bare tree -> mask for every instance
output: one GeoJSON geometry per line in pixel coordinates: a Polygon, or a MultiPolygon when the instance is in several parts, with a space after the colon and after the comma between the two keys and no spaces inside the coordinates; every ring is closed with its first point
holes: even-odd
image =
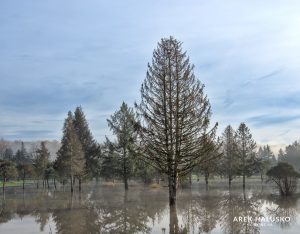
{"type": "Polygon", "coordinates": [[[0,140],[0,159],[4,159],[5,152],[8,147],[8,142],[2,138],[0,140]]]}
{"type": "Polygon", "coordinates": [[[194,66],[190,64],[189,59],[186,54],[181,48],[181,43],[172,37],[161,40],[153,54],[152,65],[149,64],[147,74],[141,89],[141,103],[136,106],[140,120],[139,129],[144,158],[160,171],[168,175],[169,193],[169,201],[170,205],[176,205],[176,193],[177,179],[188,174],[198,164],[206,160],[205,156],[212,150],[213,146],[210,142],[215,136],[217,124],[209,130],[211,111],[210,103],[204,92],[204,86],[195,76],[193,72],[194,66]]]}

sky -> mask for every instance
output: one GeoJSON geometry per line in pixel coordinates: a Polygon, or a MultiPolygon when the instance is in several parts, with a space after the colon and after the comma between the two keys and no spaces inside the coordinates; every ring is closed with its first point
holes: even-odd
{"type": "Polygon", "coordinates": [[[183,42],[182,46],[195,66],[194,74],[205,86],[205,92],[210,100],[212,108],[212,123],[219,122],[218,134],[222,133],[225,127],[230,123],[235,129],[242,121],[248,125],[258,145],[269,144],[276,150],[299,139],[300,115],[300,1],[258,0],[229,0],[225,1],[205,0],[186,1],[172,0],[159,1],[125,0],[42,0],[2,0],[0,4],[0,138],[11,140],[60,140],[62,136],[61,130],[68,111],[81,105],[85,113],[94,136],[100,142],[113,135],[108,128],[106,119],[118,109],[123,100],[131,106],[140,99],[140,88],[147,72],[147,63],[151,62],[152,54],[161,38],[172,36],[183,42]]]}

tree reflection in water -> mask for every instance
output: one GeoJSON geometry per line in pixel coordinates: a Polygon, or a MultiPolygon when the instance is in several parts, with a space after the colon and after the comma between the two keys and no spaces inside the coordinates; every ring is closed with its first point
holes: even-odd
{"type": "Polygon", "coordinates": [[[275,222],[275,224],[280,225],[280,227],[284,229],[289,227],[294,223],[296,222],[297,212],[298,214],[297,207],[297,203],[300,197],[299,195],[289,196],[285,197],[272,195],[270,195],[265,198],[270,202],[271,202],[272,206],[267,208],[267,213],[273,220],[277,217],[289,218],[288,219],[290,220],[288,222],[284,221],[275,222]]]}
{"type": "MultiPolygon", "coordinates": [[[[0,227],[11,220],[22,219],[26,216],[33,217],[41,232],[48,233],[47,229],[50,225],[52,231],[60,234],[79,233],[166,233],[174,234],[195,233],[209,233],[213,231],[220,233],[260,233],[260,225],[259,221],[247,222],[235,222],[234,217],[239,217],[287,216],[291,217],[291,223],[279,224],[278,231],[294,224],[298,213],[297,206],[298,197],[283,199],[279,197],[256,194],[249,190],[245,192],[217,190],[200,192],[198,191],[184,190],[179,193],[177,207],[168,208],[167,189],[151,190],[147,188],[133,188],[125,193],[122,188],[115,187],[113,188],[101,187],[99,188],[91,188],[88,193],[75,194],[71,197],[69,192],[28,191],[24,194],[7,194],[6,199],[2,199],[0,209],[0,227]]],[[[16,229],[16,233],[21,231],[16,229]]]]}

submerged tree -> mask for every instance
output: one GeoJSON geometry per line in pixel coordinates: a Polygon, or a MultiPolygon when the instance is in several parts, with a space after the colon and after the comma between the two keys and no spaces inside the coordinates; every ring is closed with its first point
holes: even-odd
{"type": "MultiPolygon", "coordinates": [[[[74,113],[74,126],[83,150],[86,164],[85,167],[85,174],[90,176],[91,177],[98,177],[100,173],[100,154],[101,154],[99,145],[95,140],[90,130],[84,113],[81,107],[77,107],[74,113]]],[[[81,183],[81,178],[79,178],[79,183],[81,183]]]]}
{"type": "Polygon", "coordinates": [[[261,181],[263,181],[265,173],[273,166],[276,165],[276,159],[269,145],[265,145],[267,146],[260,147],[257,154],[258,159],[260,160],[259,169],[261,176],[261,181]]]}
{"type": "Polygon", "coordinates": [[[269,181],[271,181],[275,183],[278,188],[281,195],[283,196],[287,196],[291,195],[295,192],[297,184],[297,180],[300,176],[300,174],[294,170],[293,166],[287,163],[283,162],[279,162],[277,165],[268,170],[267,175],[269,177],[269,181]]]}
{"type": "Polygon", "coordinates": [[[242,175],[243,179],[243,188],[245,188],[245,178],[246,176],[250,176],[256,172],[257,172],[257,166],[259,163],[259,161],[257,157],[255,152],[256,144],[252,137],[252,133],[251,135],[250,130],[245,123],[241,123],[238,129],[236,134],[237,140],[237,146],[239,161],[240,159],[239,166],[239,174],[242,175]]]}
{"type": "Polygon", "coordinates": [[[73,185],[75,176],[81,176],[84,172],[85,161],[84,154],[82,147],[75,130],[73,121],[74,121],[73,113],[69,111],[68,116],[65,121],[63,129],[63,135],[61,143],[61,147],[57,154],[58,156],[56,160],[56,168],[59,172],[58,173],[70,178],[71,188],[71,192],[73,192],[73,185]]]}
{"type": "MultiPolygon", "coordinates": [[[[49,164],[50,153],[47,148],[45,144],[45,142],[41,142],[41,144],[40,149],[37,149],[36,152],[36,156],[34,160],[34,168],[37,179],[42,179],[43,181],[43,187],[45,187],[45,172],[47,168],[48,162],[49,164]]],[[[39,182],[37,182],[37,187],[38,189],[39,182]]]]}
{"type": "Polygon", "coordinates": [[[228,179],[229,186],[231,186],[231,183],[234,177],[238,174],[238,170],[239,162],[237,151],[237,141],[235,132],[233,128],[229,125],[225,128],[222,139],[223,141],[223,156],[222,161],[220,165],[220,173],[226,176],[228,179]]]}
{"type": "Polygon", "coordinates": [[[202,173],[203,174],[205,179],[206,189],[208,189],[208,181],[209,177],[213,174],[217,174],[218,170],[221,165],[219,162],[221,160],[222,162],[222,158],[223,154],[220,149],[219,146],[222,144],[219,142],[219,138],[218,141],[210,143],[213,145],[213,150],[208,153],[205,157],[207,157],[207,160],[196,166],[195,170],[202,173]]]}
{"type": "Polygon", "coordinates": [[[122,177],[124,182],[125,190],[128,190],[128,181],[130,174],[132,163],[132,146],[136,140],[135,128],[134,127],[136,122],[134,113],[132,108],[129,108],[126,103],[123,102],[120,109],[111,116],[110,119],[107,119],[108,125],[113,132],[117,138],[116,142],[112,144],[113,149],[117,156],[118,161],[120,166],[119,171],[122,177]]]}
{"type": "Polygon", "coordinates": [[[116,153],[114,152],[114,148],[108,138],[106,138],[106,140],[103,145],[102,148],[103,149],[102,156],[100,173],[101,177],[105,179],[106,181],[110,180],[114,180],[117,177],[118,173],[118,159],[116,153]]]}
{"type": "Polygon", "coordinates": [[[2,184],[3,194],[5,189],[5,184],[8,179],[15,178],[17,175],[17,171],[14,163],[10,161],[4,160],[0,160],[0,175],[2,178],[2,184]]]}
{"type": "Polygon", "coordinates": [[[151,66],[149,63],[147,74],[141,89],[141,103],[135,106],[141,119],[139,129],[144,158],[161,172],[168,176],[169,192],[169,205],[175,205],[176,201],[176,190],[178,178],[187,175],[198,164],[204,162],[204,156],[212,150],[211,144],[207,144],[212,138],[214,140],[217,123],[213,128],[209,129],[211,110],[210,104],[208,99],[204,92],[204,86],[195,76],[193,72],[194,67],[190,62],[185,52],[182,51],[181,43],[172,37],[162,39],[158,46],[154,51],[151,66]]]}
{"type": "Polygon", "coordinates": [[[21,149],[17,151],[15,156],[14,159],[18,171],[18,175],[19,179],[21,178],[23,182],[22,188],[25,189],[25,180],[28,176],[32,175],[34,170],[33,171],[32,161],[29,154],[28,154],[24,144],[24,142],[22,142],[21,145],[21,149]]]}
{"type": "Polygon", "coordinates": [[[285,150],[286,154],[285,155],[286,162],[294,166],[295,170],[298,170],[296,171],[300,172],[300,142],[296,141],[289,145],[287,146],[285,150]]]}

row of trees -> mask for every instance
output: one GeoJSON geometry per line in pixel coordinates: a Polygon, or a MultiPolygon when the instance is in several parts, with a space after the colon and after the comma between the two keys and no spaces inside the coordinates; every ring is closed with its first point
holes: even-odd
{"type": "MultiPolygon", "coordinates": [[[[197,169],[203,172],[208,184],[208,178],[211,173],[217,173],[228,178],[229,186],[235,176],[242,176],[244,189],[246,177],[260,172],[262,177],[275,159],[268,146],[260,149],[256,153],[256,146],[249,129],[245,123],[241,123],[237,130],[228,125],[220,139],[216,137],[217,123],[210,124],[211,106],[208,98],[204,91],[204,86],[194,75],[194,66],[190,63],[189,58],[181,47],[182,43],[172,37],[162,39],[153,53],[153,59],[147,70],[146,77],[141,88],[141,103],[135,103],[135,111],[123,103],[120,109],[108,119],[108,125],[114,134],[116,139],[107,139],[102,147],[94,140],[81,107],[77,107],[74,113],[69,112],[64,124],[60,150],[53,165],[43,162],[53,173],[63,184],[70,181],[72,193],[74,182],[78,181],[80,191],[82,180],[102,176],[107,179],[121,176],[127,191],[129,177],[135,174],[143,177],[145,181],[154,176],[158,178],[160,174],[164,174],[167,178],[169,190],[169,205],[176,205],[176,192],[179,180],[190,176],[197,169]]],[[[44,165],[38,169],[38,175],[45,177],[46,169],[44,165]]],[[[25,161],[20,168],[25,179],[26,167],[29,163],[25,161]]],[[[37,162],[33,163],[37,168],[37,162]]]]}

